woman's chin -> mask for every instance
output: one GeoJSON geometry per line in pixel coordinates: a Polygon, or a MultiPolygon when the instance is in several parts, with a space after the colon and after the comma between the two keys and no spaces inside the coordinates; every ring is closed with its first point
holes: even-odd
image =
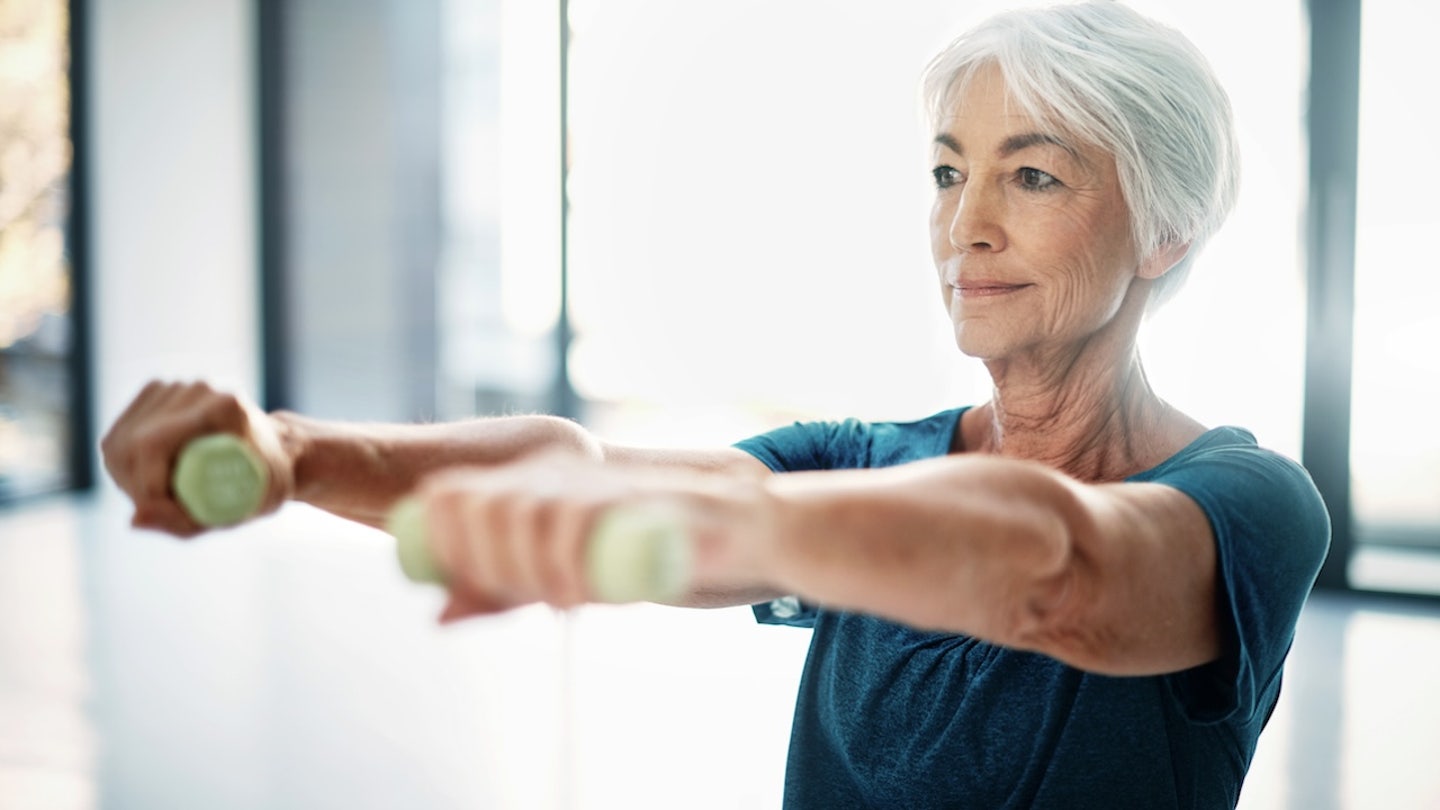
{"type": "Polygon", "coordinates": [[[967,356],[981,360],[997,359],[1005,354],[1007,349],[1006,343],[1001,336],[988,329],[980,328],[975,324],[960,323],[955,326],[955,340],[958,350],[967,356]]]}

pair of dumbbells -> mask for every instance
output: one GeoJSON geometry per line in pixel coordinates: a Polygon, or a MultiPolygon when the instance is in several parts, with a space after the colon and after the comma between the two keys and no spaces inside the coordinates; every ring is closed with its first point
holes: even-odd
{"type": "MultiPolygon", "coordinates": [[[[651,508],[618,506],[603,514],[591,536],[586,553],[587,579],[598,601],[614,603],[667,600],[682,595],[688,584],[691,569],[690,544],[682,525],[670,514],[651,508]]],[[[197,523],[209,527],[231,526],[254,516],[260,507],[268,486],[266,467],[253,450],[238,436],[222,432],[191,440],[180,453],[172,474],[172,487],[177,499],[197,523]]],[[[443,584],[447,576],[429,551],[424,511],[419,501],[405,497],[389,513],[385,529],[395,538],[397,558],[404,574],[413,582],[443,584]]]]}

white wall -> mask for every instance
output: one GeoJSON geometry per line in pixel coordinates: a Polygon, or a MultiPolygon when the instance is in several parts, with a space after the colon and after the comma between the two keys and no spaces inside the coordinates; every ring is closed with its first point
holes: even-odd
{"type": "Polygon", "coordinates": [[[146,379],[203,377],[254,395],[258,386],[256,167],[252,4],[243,0],[95,0],[89,4],[90,60],[87,80],[92,113],[87,138],[91,162],[90,233],[97,435],[102,433],[146,379]]]}

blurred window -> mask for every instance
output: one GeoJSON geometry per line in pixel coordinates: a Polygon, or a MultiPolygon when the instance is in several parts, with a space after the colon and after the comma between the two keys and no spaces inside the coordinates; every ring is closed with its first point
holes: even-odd
{"type": "Polygon", "coordinates": [[[1440,175],[1426,136],[1440,129],[1440,114],[1426,87],[1440,66],[1426,34],[1438,19],[1432,5],[1414,0],[1368,3],[1362,5],[1359,145],[1358,156],[1351,468],[1357,542],[1366,545],[1440,548],[1440,423],[1432,415],[1440,394],[1440,265],[1431,242],[1440,231],[1440,200],[1433,191],[1440,175]]]}
{"type": "Polygon", "coordinates": [[[560,310],[560,35],[558,3],[521,0],[446,0],[443,4],[440,208],[442,238],[437,282],[438,372],[439,413],[448,417],[550,409],[557,368],[555,331],[560,310]]]}
{"type": "MultiPolygon", "coordinates": [[[[958,353],[937,290],[928,242],[930,137],[919,116],[918,81],[928,59],[962,30],[1012,3],[918,0],[901,5],[815,0],[779,4],[757,0],[681,4],[644,0],[573,0],[569,108],[571,139],[569,261],[575,334],[570,368],[592,424],[613,437],[660,443],[705,444],[729,441],[799,418],[905,419],[989,397],[985,368],[958,353]]],[[[1171,0],[1140,0],[1136,7],[1183,30],[1208,55],[1233,100],[1244,161],[1241,197],[1228,223],[1200,256],[1187,288],[1148,323],[1142,345],[1150,377],[1161,395],[1205,423],[1246,425],[1271,447],[1299,458],[1304,337],[1300,230],[1304,164],[1301,99],[1307,69],[1301,6],[1228,2],[1231,13],[1171,0]],[[1234,13],[1258,23],[1236,30],[1234,13]]]]}
{"type": "Polygon", "coordinates": [[[0,503],[22,496],[61,489],[81,482],[72,460],[80,412],[73,400],[77,375],[73,316],[74,279],[67,241],[71,206],[70,23],[66,1],[36,0],[32,2],[0,2],[0,503]]]}

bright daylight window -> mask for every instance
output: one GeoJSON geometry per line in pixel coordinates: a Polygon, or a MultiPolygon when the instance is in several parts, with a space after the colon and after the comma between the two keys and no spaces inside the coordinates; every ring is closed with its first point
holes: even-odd
{"type": "MultiPolygon", "coordinates": [[[[726,442],[799,418],[909,419],[989,395],[984,369],[955,350],[934,279],[928,244],[928,140],[918,112],[917,82],[925,61],[952,37],[1005,3],[910,2],[894,9],[868,2],[744,2],[677,4],[636,0],[575,0],[570,103],[572,146],[570,259],[575,330],[572,373],[597,430],[638,440],[687,444],[726,442]]],[[[1256,25],[1237,32],[1224,10],[1164,0],[1135,3],[1136,7],[1182,29],[1208,55],[1233,99],[1244,161],[1241,199],[1229,222],[1200,258],[1186,290],[1151,321],[1143,338],[1148,371],[1160,394],[1207,424],[1236,424],[1252,428],[1263,443],[1298,458],[1304,345],[1304,304],[1300,250],[1304,41],[1300,7],[1231,3],[1256,25]],[[1255,71],[1254,54],[1264,54],[1266,70],[1255,71]]]]}
{"type": "MultiPolygon", "coordinates": [[[[1440,127],[1440,111],[1428,99],[1425,79],[1440,67],[1427,35],[1436,16],[1430,4],[1412,0],[1388,3],[1369,2],[1362,5],[1355,293],[1355,327],[1351,461],[1357,542],[1364,546],[1400,549],[1440,548],[1440,424],[1430,415],[1440,395],[1440,305],[1440,281],[1428,243],[1440,229],[1440,201],[1434,193],[1440,174],[1427,146],[1416,144],[1440,127]]],[[[1365,570],[1351,570],[1364,585],[1365,570]]],[[[1422,567],[1412,563],[1407,569],[1419,575],[1422,567]]],[[[1428,574],[1432,590],[1439,571],[1428,574]]]]}
{"type": "Polygon", "coordinates": [[[71,483],[70,457],[72,440],[72,276],[66,245],[71,160],[68,19],[66,3],[55,0],[0,0],[0,500],[63,488],[71,483]]]}

